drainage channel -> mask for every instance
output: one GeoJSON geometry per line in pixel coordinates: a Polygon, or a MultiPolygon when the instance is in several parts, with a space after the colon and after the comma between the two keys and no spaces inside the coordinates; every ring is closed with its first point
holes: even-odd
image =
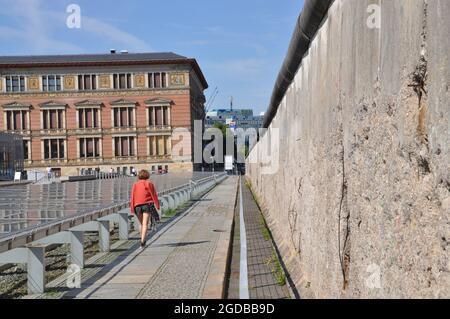
{"type": "Polygon", "coordinates": [[[286,278],[277,255],[271,236],[260,210],[243,178],[242,179],[237,204],[235,210],[235,220],[231,259],[228,276],[226,299],[291,299],[292,297],[289,289],[287,285],[286,278]],[[241,251],[245,248],[245,252],[241,251]]]}

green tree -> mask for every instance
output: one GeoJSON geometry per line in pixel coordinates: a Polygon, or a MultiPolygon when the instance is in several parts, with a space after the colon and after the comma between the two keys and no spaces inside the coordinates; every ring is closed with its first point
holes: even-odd
{"type": "Polygon", "coordinates": [[[226,137],[227,135],[227,131],[229,128],[229,126],[225,124],[220,122],[215,122],[217,123],[214,123],[213,127],[222,131],[223,136],[226,137]]]}

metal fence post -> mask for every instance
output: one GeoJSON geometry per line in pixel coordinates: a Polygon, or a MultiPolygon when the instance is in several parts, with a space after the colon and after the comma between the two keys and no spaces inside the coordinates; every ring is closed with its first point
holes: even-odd
{"type": "Polygon", "coordinates": [[[136,215],[133,215],[133,220],[134,230],[136,231],[140,230],[141,224],[139,220],[136,215]]]}
{"type": "Polygon", "coordinates": [[[71,262],[81,268],[84,268],[84,232],[82,231],[71,231],[71,262]]]}
{"type": "Polygon", "coordinates": [[[119,227],[119,239],[122,240],[128,240],[129,238],[129,230],[128,217],[128,213],[118,213],[119,217],[119,223],[118,221],[119,227]]]}
{"type": "Polygon", "coordinates": [[[161,209],[161,213],[164,214],[169,208],[169,204],[168,197],[170,196],[166,195],[162,197],[161,197],[160,201],[161,209]]]}
{"type": "Polygon", "coordinates": [[[28,294],[39,294],[44,293],[45,287],[45,246],[26,247],[28,251],[27,262],[27,276],[28,294]]]}
{"type": "Polygon", "coordinates": [[[169,209],[174,209],[176,208],[174,196],[173,194],[169,194],[168,197],[168,205],[169,209]]]}
{"type": "Polygon", "coordinates": [[[109,252],[110,248],[110,231],[109,226],[110,228],[110,222],[108,221],[98,221],[99,233],[99,242],[100,250],[103,252],[109,252]]]}

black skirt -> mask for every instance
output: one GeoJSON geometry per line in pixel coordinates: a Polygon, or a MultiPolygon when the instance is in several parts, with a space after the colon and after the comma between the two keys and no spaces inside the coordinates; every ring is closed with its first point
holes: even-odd
{"type": "Polygon", "coordinates": [[[145,204],[136,206],[134,210],[135,210],[135,214],[138,216],[145,213],[151,214],[156,220],[157,221],[159,221],[160,220],[159,215],[155,207],[154,203],[148,203],[150,204],[145,204]]]}

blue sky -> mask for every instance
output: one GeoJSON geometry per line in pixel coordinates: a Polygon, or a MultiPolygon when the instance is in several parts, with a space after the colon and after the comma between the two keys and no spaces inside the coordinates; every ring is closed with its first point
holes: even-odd
{"type": "Polygon", "coordinates": [[[108,0],[0,0],[0,55],[58,54],[99,53],[109,52],[110,47],[119,50],[126,49],[132,52],[163,52],[170,51],[197,59],[210,85],[210,89],[206,93],[207,99],[216,86],[219,90],[219,94],[214,104],[214,108],[229,107],[230,96],[234,96],[234,107],[252,108],[259,112],[266,110],[277,74],[286,53],[290,38],[303,4],[302,0],[144,0],[113,1],[108,0]],[[65,10],[71,3],[81,6],[81,29],[69,29],[66,25],[66,20],[69,15],[65,10]]]}

